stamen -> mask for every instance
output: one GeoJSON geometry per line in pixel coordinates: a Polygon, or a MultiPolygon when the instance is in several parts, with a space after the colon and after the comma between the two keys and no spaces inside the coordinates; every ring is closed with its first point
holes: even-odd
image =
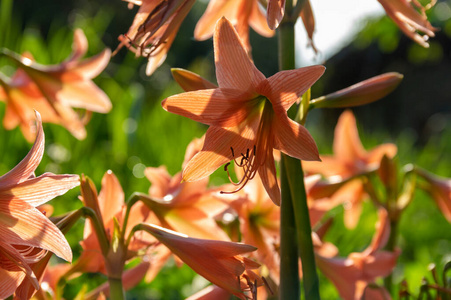
{"type": "Polygon", "coordinates": [[[228,175],[229,180],[233,185],[237,186],[237,189],[229,192],[224,191],[219,192],[223,194],[228,194],[235,193],[239,191],[246,185],[248,181],[253,179],[257,173],[259,165],[257,164],[256,155],[256,146],[254,145],[252,149],[247,149],[245,154],[241,152],[241,159],[238,160],[235,156],[233,147],[230,147],[233,159],[235,165],[243,169],[244,174],[242,178],[238,182],[234,182],[232,178],[228,169],[230,162],[225,165],[224,168],[228,175]]]}

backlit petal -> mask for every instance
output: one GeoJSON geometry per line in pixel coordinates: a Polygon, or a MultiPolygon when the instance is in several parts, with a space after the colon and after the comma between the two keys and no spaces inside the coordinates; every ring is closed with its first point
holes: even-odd
{"type": "Polygon", "coordinates": [[[0,177],[0,192],[5,187],[19,183],[20,183],[28,179],[32,175],[39,164],[42,158],[44,151],[44,132],[43,132],[40,114],[36,112],[37,123],[37,134],[35,142],[30,150],[23,160],[18,164],[14,168],[4,175],[0,177]]]}
{"type": "Polygon", "coordinates": [[[275,147],[288,155],[302,160],[313,161],[319,161],[319,153],[315,142],[305,127],[293,121],[287,117],[281,118],[276,116],[273,127],[277,130],[275,136],[275,147]]]}
{"type": "Polygon", "coordinates": [[[277,28],[282,20],[284,15],[285,5],[285,0],[268,0],[267,15],[267,21],[269,28],[273,29],[273,30],[277,28]]]}
{"type": "Polygon", "coordinates": [[[258,87],[257,92],[262,95],[266,96],[272,103],[276,112],[281,105],[284,110],[288,110],[295,101],[304,93],[321,77],[325,70],[325,67],[320,65],[316,65],[298,69],[281,71],[263,81],[258,87]]]}
{"type": "Polygon", "coordinates": [[[223,16],[228,19],[233,19],[236,17],[237,7],[237,1],[231,0],[217,0],[213,1],[210,1],[206,10],[202,16],[197,23],[195,28],[194,35],[195,40],[205,40],[211,37],[213,33],[215,25],[219,19],[223,16]]]}
{"type": "Polygon", "coordinates": [[[25,277],[25,273],[21,271],[9,271],[2,268],[0,268],[0,299],[6,299],[14,293],[14,292],[23,280],[25,277]]]}
{"type": "Polygon", "coordinates": [[[1,197],[5,197],[10,196],[22,200],[35,207],[44,203],[56,197],[65,193],[70,189],[79,185],[79,175],[57,175],[50,173],[45,173],[38,177],[29,179],[22,183],[12,187],[5,191],[0,192],[1,197]]]}
{"type": "Polygon", "coordinates": [[[267,22],[265,14],[257,2],[258,1],[253,1],[253,5],[251,13],[249,20],[249,25],[259,34],[266,37],[270,37],[274,36],[275,32],[275,31],[270,29],[267,22]]]}
{"type": "Polygon", "coordinates": [[[242,129],[238,127],[228,128],[224,128],[211,126],[206,133],[205,142],[202,151],[194,156],[186,166],[183,172],[183,179],[186,181],[194,181],[199,180],[209,175],[222,165],[233,159],[231,147],[233,147],[236,158],[239,159],[241,153],[246,153],[247,149],[252,149],[255,144],[255,137],[258,125],[258,119],[242,129]]]}
{"type": "Polygon", "coordinates": [[[105,224],[111,220],[117,213],[121,211],[122,207],[124,204],[124,193],[122,188],[117,178],[111,170],[110,170],[105,173],[102,179],[102,187],[98,197],[99,206],[102,216],[102,218],[105,224]]]}
{"type": "Polygon", "coordinates": [[[367,157],[366,159],[368,164],[374,164],[372,163],[379,165],[383,156],[387,156],[388,158],[392,158],[396,155],[397,151],[397,146],[394,144],[383,144],[374,148],[367,153],[367,157]]]}
{"type": "Polygon", "coordinates": [[[277,180],[277,176],[275,167],[274,158],[272,155],[272,146],[268,155],[267,153],[264,165],[260,166],[258,170],[258,174],[259,174],[266,191],[271,199],[276,205],[280,206],[281,198],[280,190],[278,184],[277,180]]]}
{"type": "Polygon", "coordinates": [[[210,125],[214,125],[228,127],[235,126],[240,123],[248,116],[249,112],[247,106],[243,105],[243,101],[249,99],[248,95],[244,94],[240,90],[222,89],[217,89],[201,90],[179,94],[166,98],[162,103],[163,108],[168,111],[177,114],[187,117],[195,121],[210,125]]]}
{"type": "Polygon", "coordinates": [[[0,236],[11,244],[24,245],[36,247],[51,251],[60,257],[68,261],[72,261],[72,254],[71,249],[64,236],[56,226],[38,210],[25,202],[17,199],[12,200],[1,196],[0,201],[0,236]]]}
{"type": "Polygon", "coordinates": [[[220,88],[229,88],[251,93],[255,92],[256,88],[261,81],[265,79],[264,75],[258,70],[248,56],[246,49],[232,25],[227,19],[221,18],[217,23],[214,36],[214,40],[216,75],[218,83],[220,88]]]}
{"type": "Polygon", "coordinates": [[[353,114],[350,110],[346,110],[340,117],[336,126],[334,135],[333,150],[336,157],[344,162],[353,162],[357,159],[363,158],[365,156],[366,152],[362,145],[360,140],[355,118],[353,114]]]}

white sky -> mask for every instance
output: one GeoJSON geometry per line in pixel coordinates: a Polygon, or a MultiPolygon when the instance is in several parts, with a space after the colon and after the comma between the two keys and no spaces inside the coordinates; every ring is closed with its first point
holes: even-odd
{"type": "Polygon", "coordinates": [[[296,38],[299,66],[303,66],[320,63],[331,56],[342,48],[361,28],[364,23],[365,18],[369,16],[376,16],[384,14],[384,10],[377,0],[312,0],[311,3],[316,23],[316,27],[314,37],[315,44],[320,53],[316,59],[311,48],[306,49],[307,38],[302,21],[299,19],[296,26],[296,38]]]}

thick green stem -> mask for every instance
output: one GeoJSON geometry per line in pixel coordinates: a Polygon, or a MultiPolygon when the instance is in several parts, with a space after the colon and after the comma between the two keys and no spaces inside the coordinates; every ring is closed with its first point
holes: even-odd
{"type": "MultiPolygon", "coordinates": [[[[302,263],[303,279],[303,283],[305,291],[305,299],[320,299],[319,292],[319,285],[311,236],[311,228],[306,196],[302,167],[299,160],[283,155],[282,154],[281,173],[281,187],[282,191],[281,218],[281,272],[280,285],[281,295],[280,299],[299,299],[299,294],[293,291],[299,290],[298,283],[298,275],[293,274],[287,275],[283,273],[293,268],[294,257],[286,258],[287,255],[296,255],[293,251],[297,251],[302,263]],[[293,241],[293,233],[296,233],[297,243],[293,241]],[[288,276],[296,276],[296,278],[288,278],[288,276]],[[286,288],[291,292],[285,292],[286,288]],[[292,203],[287,203],[290,199],[292,203]]],[[[279,26],[278,38],[279,52],[279,69],[284,70],[295,69],[295,33],[294,26],[297,19],[286,17],[279,26]]],[[[293,2],[289,0],[286,3],[285,16],[291,16],[293,12],[293,2]]],[[[289,110],[289,116],[294,119],[297,109],[289,110]]]]}
{"type": "Polygon", "coordinates": [[[308,208],[307,203],[306,192],[303,179],[304,177],[302,167],[298,159],[287,156],[282,156],[285,163],[287,177],[292,198],[296,224],[299,254],[302,263],[303,281],[305,299],[320,299],[319,288],[319,282],[316,270],[315,258],[311,233],[312,233],[308,208]]]}
{"type": "MultiPolygon", "coordinates": [[[[281,259],[280,264],[280,292],[279,299],[300,299],[300,288],[298,262],[298,249],[297,240],[295,239],[296,231],[294,215],[293,202],[292,200],[287,176],[285,172],[281,172],[281,193],[282,197],[281,206],[281,244],[280,255],[281,259]]],[[[284,159],[281,162],[281,170],[285,170],[284,163],[284,159]]]]}
{"type": "Polygon", "coordinates": [[[125,299],[125,291],[124,291],[121,278],[115,278],[109,277],[108,280],[110,291],[110,299],[113,300],[121,300],[125,299]]]}

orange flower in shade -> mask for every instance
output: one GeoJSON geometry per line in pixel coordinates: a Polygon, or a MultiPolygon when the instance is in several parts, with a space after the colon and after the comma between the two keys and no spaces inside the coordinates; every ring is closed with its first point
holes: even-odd
{"type": "Polygon", "coordinates": [[[238,243],[191,238],[185,235],[151,224],[142,224],[141,229],[151,234],[169,249],[196,272],[214,284],[226,290],[241,299],[249,299],[244,293],[249,291],[254,294],[255,289],[263,284],[263,280],[250,270],[260,267],[260,265],[251,260],[241,256],[241,254],[251,252],[257,249],[252,246],[238,243]]]}
{"type": "Polygon", "coordinates": [[[171,46],[176,36],[178,29],[190,10],[196,0],[125,0],[132,4],[140,5],[139,11],[138,11],[131,26],[126,34],[119,37],[120,44],[115,52],[124,46],[128,48],[138,56],[143,56],[148,58],[148,62],[146,70],[146,74],[150,76],[164,61],[171,46]]]}
{"type": "Polygon", "coordinates": [[[280,258],[278,254],[278,246],[280,242],[280,207],[274,205],[265,190],[258,175],[252,180],[243,188],[242,193],[237,193],[232,201],[228,201],[230,206],[235,210],[238,216],[240,225],[240,231],[242,235],[242,242],[257,247],[257,250],[250,255],[258,261],[266,266],[267,271],[262,270],[263,275],[266,277],[270,276],[276,284],[279,280],[279,264],[280,258]],[[269,273],[266,276],[265,272],[269,273]]]}
{"type": "Polygon", "coordinates": [[[345,300],[354,300],[361,299],[369,284],[374,282],[379,277],[384,277],[390,274],[395,266],[397,258],[401,251],[389,252],[379,250],[384,247],[388,240],[390,228],[387,212],[383,209],[379,209],[379,221],[376,227],[376,231],[374,235],[371,243],[363,252],[357,253],[352,253],[346,258],[342,258],[330,257],[329,252],[335,253],[335,250],[330,248],[327,250],[315,249],[317,265],[326,277],[333,282],[341,296],[345,300]]]}
{"type": "Polygon", "coordinates": [[[423,187],[431,196],[435,201],[437,205],[446,219],[451,223],[451,179],[437,176],[417,167],[415,170],[422,178],[426,180],[427,184],[423,187]]]}
{"type": "MultiPolygon", "coordinates": [[[[378,0],[385,10],[387,14],[407,36],[422,46],[427,48],[429,45],[427,41],[429,37],[435,37],[434,33],[437,29],[433,27],[427,19],[425,11],[426,9],[416,0],[378,0]],[[424,36],[420,35],[417,31],[424,32],[424,36]]],[[[427,6],[432,7],[436,1],[433,1],[427,6]]]]}
{"type": "Polygon", "coordinates": [[[211,239],[229,240],[228,236],[216,223],[213,217],[226,209],[226,205],[213,196],[218,190],[207,190],[208,181],[208,177],[195,182],[181,182],[182,178],[181,172],[172,177],[168,173],[164,166],[157,168],[146,168],[145,173],[146,176],[152,184],[149,190],[149,200],[146,205],[158,219],[160,225],[175,231],[183,232],[193,237],[211,239]]]}
{"type": "Polygon", "coordinates": [[[74,32],[73,53],[67,60],[57,65],[45,66],[34,62],[30,58],[6,51],[6,55],[18,63],[20,69],[11,80],[0,77],[0,84],[4,90],[4,97],[0,96],[8,104],[4,119],[4,125],[8,130],[20,124],[25,136],[30,140],[30,121],[33,115],[33,109],[40,110],[44,122],[50,122],[60,124],[70,131],[78,139],[85,139],[86,133],[83,122],[78,113],[71,108],[79,108],[101,113],[107,113],[111,108],[111,102],[105,93],[90,80],[99,74],[106,67],[110,57],[110,50],[106,49],[99,54],[84,60],[80,60],[87,50],[87,40],[82,30],[78,29],[74,32]]]}
{"type": "MultiPolygon", "coordinates": [[[[333,176],[333,180],[337,182],[375,170],[379,167],[381,159],[384,155],[391,158],[397,153],[397,147],[393,144],[384,144],[379,146],[368,152],[363,147],[359,138],[355,117],[349,109],[341,115],[336,126],[333,145],[334,156],[321,156],[322,163],[310,162],[303,162],[304,169],[310,173],[319,173],[327,177],[333,176]]],[[[364,190],[363,185],[360,179],[354,179],[344,185],[333,195],[341,200],[334,199],[338,202],[344,202],[345,206],[345,224],[350,228],[356,227],[361,211],[361,200],[364,194],[364,190]]]]}
{"type": "Polygon", "coordinates": [[[185,167],[183,173],[183,181],[195,181],[207,177],[219,167],[233,159],[244,171],[243,179],[238,184],[237,191],[258,173],[267,191],[274,203],[280,204],[280,191],[277,181],[273,153],[274,148],[299,159],[319,160],[316,143],[304,127],[288,118],[286,110],[324,73],[324,66],[314,66],[293,70],[283,71],[267,78],[257,69],[247,55],[245,48],[238,35],[229,21],[223,17],[216,25],[214,40],[216,75],[220,88],[202,90],[183,93],[165,99],[162,104],[167,111],[182,115],[211,126],[206,133],[204,147],[185,167]]]}
{"type": "Polygon", "coordinates": [[[50,173],[45,173],[38,177],[33,175],[42,158],[44,150],[44,134],[39,113],[37,113],[37,134],[35,143],[29,152],[21,162],[9,172],[0,177],[0,233],[2,237],[0,241],[0,299],[4,299],[10,296],[26,277],[30,280],[35,288],[39,289],[39,283],[30,265],[38,262],[50,251],[68,261],[72,261],[72,253],[70,247],[61,231],[41,212],[36,207],[62,194],[79,184],[78,175],[57,175],[50,173]]]}
{"type": "Polygon", "coordinates": [[[235,27],[239,35],[243,41],[247,51],[250,52],[251,48],[249,37],[249,27],[251,27],[259,34],[266,37],[270,37],[274,35],[275,31],[271,30],[266,23],[264,11],[260,5],[258,0],[211,0],[205,12],[198,22],[195,29],[194,34],[195,39],[200,40],[205,40],[209,38],[213,35],[215,24],[223,16],[227,18],[235,27]]]}

